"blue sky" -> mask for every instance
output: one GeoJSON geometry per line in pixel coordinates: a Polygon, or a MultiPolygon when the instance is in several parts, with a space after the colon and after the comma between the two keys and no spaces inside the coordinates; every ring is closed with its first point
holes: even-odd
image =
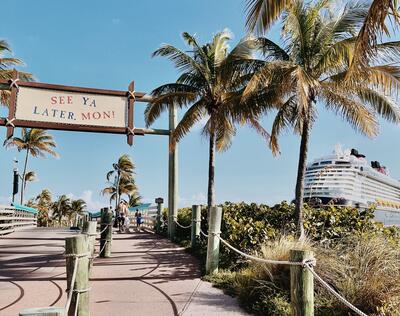
{"type": "MultiPolygon", "coordinates": [[[[218,31],[228,28],[235,34],[232,46],[244,35],[244,0],[138,1],[119,0],[113,2],[101,0],[80,1],[76,0],[62,1],[39,0],[35,1],[2,0],[3,13],[0,22],[0,38],[6,39],[12,47],[15,56],[25,61],[26,66],[20,69],[33,73],[38,81],[59,84],[125,90],[131,80],[135,80],[137,91],[149,92],[160,84],[176,80],[177,72],[169,62],[160,58],[150,58],[151,53],[163,43],[169,43],[184,48],[180,35],[184,31],[195,34],[201,42],[206,42],[218,31]]],[[[167,138],[160,136],[136,136],[134,147],[128,147],[125,136],[51,131],[58,144],[59,159],[31,159],[27,169],[37,171],[39,180],[29,185],[27,195],[34,196],[44,188],[48,188],[56,195],[66,193],[86,199],[90,208],[95,209],[106,205],[108,198],[100,195],[100,191],[105,185],[105,174],[117,158],[124,153],[131,155],[137,166],[137,182],[145,201],[153,201],[156,196],[167,197],[167,138]]],[[[272,203],[293,198],[298,156],[299,138],[288,133],[281,138],[281,156],[273,157],[263,140],[253,131],[245,127],[240,129],[229,151],[217,155],[216,164],[216,187],[217,201],[239,201],[272,203]]],[[[395,178],[400,178],[399,152],[398,145],[400,133],[398,126],[382,122],[379,136],[372,140],[356,133],[339,118],[320,109],[319,118],[312,131],[309,156],[312,159],[331,152],[336,143],[356,148],[370,159],[383,161],[395,178]]],[[[182,141],[179,148],[180,171],[179,180],[180,207],[206,201],[208,145],[196,129],[182,141]]],[[[0,203],[6,203],[11,193],[13,158],[23,159],[16,150],[0,148],[0,203]]],[[[144,103],[137,103],[135,111],[135,126],[144,127],[143,118],[144,103]]],[[[164,114],[153,127],[167,128],[167,118],[164,114]]],[[[280,34],[273,28],[269,37],[276,40],[280,34]]],[[[271,125],[271,119],[267,117],[263,123],[268,130],[271,125]]],[[[5,128],[1,128],[0,133],[5,137],[5,128]]]]}

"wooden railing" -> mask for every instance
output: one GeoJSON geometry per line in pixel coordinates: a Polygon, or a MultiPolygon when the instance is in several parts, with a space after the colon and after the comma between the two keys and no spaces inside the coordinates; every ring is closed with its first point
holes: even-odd
{"type": "MultiPolygon", "coordinates": [[[[155,205],[144,210],[140,210],[142,217],[143,223],[142,221],[141,227],[144,228],[151,230],[154,230],[155,228],[157,217],[157,208],[155,205]]],[[[131,213],[129,216],[130,220],[130,228],[135,228],[136,226],[136,220],[135,213],[131,213]]]]}
{"type": "Polygon", "coordinates": [[[27,211],[18,210],[11,206],[6,206],[0,205],[0,235],[4,235],[26,227],[36,227],[37,223],[36,214],[27,211]]]}

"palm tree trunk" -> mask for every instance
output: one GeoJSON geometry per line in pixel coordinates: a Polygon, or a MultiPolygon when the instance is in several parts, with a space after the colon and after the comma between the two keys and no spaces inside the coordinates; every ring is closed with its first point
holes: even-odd
{"type": "Polygon", "coordinates": [[[210,212],[211,208],[215,203],[215,185],[214,181],[215,175],[215,135],[213,131],[210,136],[209,153],[209,165],[208,186],[208,213],[210,212]]]}
{"type": "Polygon", "coordinates": [[[121,176],[120,172],[118,172],[117,179],[117,186],[115,188],[115,212],[117,212],[118,207],[120,198],[119,193],[119,183],[121,180],[121,176]]]}
{"type": "Polygon", "coordinates": [[[300,149],[298,166],[298,170],[296,186],[295,199],[295,217],[299,239],[304,239],[305,235],[304,227],[303,210],[304,186],[304,180],[306,168],[306,164],[308,152],[308,145],[310,130],[310,123],[308,117],[304,122],[302,131],[300,149]]]}
{"type": "Polygon", "coordinates": [[[29,155],[29,149],[26,150],[26,155],[25,160],[24,169],[22,177],[20,201],[21,205],[23,204],[24,195],[25,183],[25,179],[27,168],[28,159],[29,155]]]}

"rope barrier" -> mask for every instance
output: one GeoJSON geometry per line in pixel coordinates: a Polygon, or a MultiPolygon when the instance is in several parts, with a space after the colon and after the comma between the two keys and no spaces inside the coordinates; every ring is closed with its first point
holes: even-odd
{"type": "Polygon", "coordinates": [[[207,237],[205,238],[209,237],[209,235],[205,233],[200,229],[200,233],[203,235],[205,236],[203,237],[207,237]]]}
{"type": "Polygon", "coordinates": [[[304,267],[309,264],[313,266],[316,264],[315,258],[314,260],[308,260],[301,262],[296,262],[281,260],[274,260],[261,258],[247,254],[239,250],[231,245],[226,241],[219,236],[220,233],[213,233],[211,234],[219,238],[219,240],[229,248],[239,254],[249,259],[260,262],[269,264],[282,265],[302,266],[304,267]]]}
{"type": "Polygon", "coordinates": [[[341,302],[346,306],[356,313],[357,315],[364,316],[369,316],[363,312],[353,305],[337,292],[325,281],[316,273],[312,267],[307,264],[305,266],[322,285],[334,296],[341,302]]]}
{"type": "MultiPolygon", "coordinates": [[[[72,293],[74,292],[81,291],[83,290],[78,290],[73,288],[75,284],[76,277],[79,259],[85,257],[87,257],[91,254],[88,252],[84,253],[78,254],[67,254],[63,255],[66,257],[70,257],[74,258],[74,267],[71,282],[72,289],[67,289],[67,293],[68,293],[67,297],[67,301],[65,307],[65,309],[68,313],[70,306],[72,298],[72,293]]],[[[77,300],[75,313],[76,313],[78,304],[79,302],[79,292],[77,295],[77,300]]]]}
{"type": "Polygon", "coordinates": [[[101,231],[97,233],[100,234],[101,234],[106,231],[106,229],[110,226],[112,226],[112,224],[102,224],[100,225],[105,225],[104,229],[101,231]]]}
{"type": "MultiPolygon", "coordinates": [[[[364,313],[348,301],[342,296],[338,293],[326,282],[315,272],[313,268],[316,264],[315,259],[310,260],[306,260],[302,262],[282,261],[277,260],[265,259],[249,255],[241,251],[229,244],[229,243],[219,236],[220,233],[210,233],[218,238],[222,243],[232,250],[241,255],[252,260],[256,261],[270,264],[283,265],[302,266],[304,268],[308,269],[319,282],[333,295],[342,303],[353,311],[360,316],[369,316],[364,313]]],[[[202,230],[199,231],[206,236],[202,230]]]]}
{"type": "Polygon", "coordinates": [[[188,229],[188,228],[192,227],[192,222],[190,225],[186,226],[181,225],[177,220],[174,220],[175,223],[180,227],[184,229],[188,229]]]}
{"type": "Polygon", "coordinates": [[[99,253],[95,258],[99,257],[102,252],[104,251],[105,247],[109,241],[110,240],[105,240],[105,242],[102,248],[99,252],[99,253]]]}

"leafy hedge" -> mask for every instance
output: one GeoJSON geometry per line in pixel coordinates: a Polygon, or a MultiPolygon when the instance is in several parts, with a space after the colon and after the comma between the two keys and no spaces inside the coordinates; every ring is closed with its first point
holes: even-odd
{"type": "MultiPolygon", "coordinates": [[[[223,212],[223,218],[221,230],[221,237],[237,248],[249,253],[253,253],[259,251],[262,244],[267,241],[276,239],[283,235],[288,236],[294,235],[296,228],[294,212],[294,205],[284,201],[271,207],[264,204],[254,204],[225,202],[222,206],[223,212]]],[[[328,206],[322,209],[312,209],[306,205],[304,211],[305,221],[304,225],[310,240],[326,243],[330,243],[350,235],[360,235],[366,232],[374,234],[383,234],[393,240],[397,240],[400,236],[398,228],[385,228],[381,223],[373,222],[374,209],[361,210],[349,207],[328,206]]],[[[234,269],[242,267],[245,262],[241,257],[226,247],[222,247],[220,267],[234,269]]],[[[191,208],[179,210],[178,221],[184,225],[190,225],[191,208]]],[[[179,228],[177,232],[177,237],[180,241],[190,239],[190,231],[179,228]]],[[[202,229],[206,231],[207,227],[207,212],[203,209],[202,218],[202,229]]]]}

